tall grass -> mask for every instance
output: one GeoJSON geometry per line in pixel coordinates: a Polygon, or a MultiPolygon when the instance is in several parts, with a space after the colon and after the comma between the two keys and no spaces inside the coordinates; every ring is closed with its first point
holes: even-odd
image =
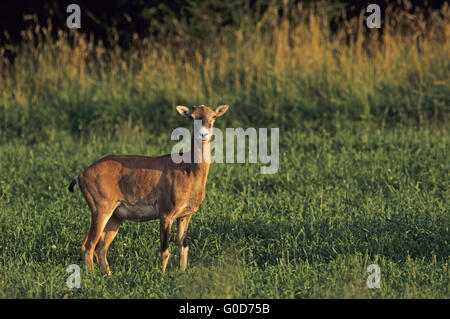
{"type": "Polygon", "coordinates": [[[280,17],[277,10],[270,8],[258,23],[242,25],[216,38],[214,42],[194,47],[187,45],[155,42],[148,38],[136,38],[130,50],[122,50],[118,45],[108,50],[100,43],[75,31],[60,31],[55,39],[52,35],[52,25],[23,32],[24,41],[21,46],[14,49],[17,56],[12,66],[5,60],[0,65],[0,141],[18,137],[30,142],[50,138],[60,129],[74,134],[113,133],[125,126],[149,129],[159,133],[167,132],[174,118],[168,115],[176,104],[199,104],[214,105],[225,103],[232,105],[234,109],[227,118],[226,124],[254,126],[275,126],[287,129],[297,128],[301,119],[329,120],[339,116],[353,120],[374,120],[381,123],[412,122],[424,123],[430,120],[447,120],[450,92],[450,52],[448,40],[450,33],[450,9],[445,5],[440,12],[435,12],[428,23],[419,14],[413,18],[387,12],[382,31],[366,30],[364,14],[347,22],[335,33],[331,33],[327,16],[323,7],[304,9],[300,6],[280,17]]]}

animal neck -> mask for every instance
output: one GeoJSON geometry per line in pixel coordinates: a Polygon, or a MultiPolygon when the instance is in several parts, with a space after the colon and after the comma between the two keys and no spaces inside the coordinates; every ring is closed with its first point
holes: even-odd
{"type": "Polygon", "coordinates": [[[211,156],[210,141],[204,141],[204,142],[196,140],[192,136],[191,143],[191,164],[193,167],[193,171],[197,174],[205,175],[205,179],[207,176],[210,168],[211,156]]]}

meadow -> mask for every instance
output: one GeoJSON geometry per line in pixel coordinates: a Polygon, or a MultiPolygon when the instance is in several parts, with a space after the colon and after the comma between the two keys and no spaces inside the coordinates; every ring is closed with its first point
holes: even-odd
{"type": "Polygon", "coordinates": [[[347,43],[347,33],[330,34],[326,20],[317,12],[300,11],[297,25],[269,10],[260,24],[242,26],[197,49],[138,38],[129,50],[105,47],[73,31],[52,38],[49,28],[25,34],[13,65],[4,60],[0,67],[0,298],[450,298],[449,131],[450,79],[449,10],[446,6],[427,31],[412,36],[387,28],[385,34],[356,32],[355,40],[347,43]],[[113,276],[108,277],[97,271],[93,277],[82,272],[81,289],[68,289],[66,266],[80,263],[80,248],[90,222],[90,212],[79,190],[69,194],[67,187],[73,177],[96,160],[111,153],[157,155],[169,153],[176,142],[169,139],[173,128],[189,125],[175,113],[175,105],[215,105],[231,104],[228,114],[216,122],[218,127],[280,127],[280,168],[275,175],[260,175],[259,164],[212,164],[204,203],[191,219],[189,261],[186,273],[178,270],[179,257],[175,230],[171,236],[171,257],[164,277],[159,268],[159,222],[127,223],[122,226],[107,255],[113,276]],[[377,263],[381,270],[381,289],[368,289],[366,268],[377,263]]]}

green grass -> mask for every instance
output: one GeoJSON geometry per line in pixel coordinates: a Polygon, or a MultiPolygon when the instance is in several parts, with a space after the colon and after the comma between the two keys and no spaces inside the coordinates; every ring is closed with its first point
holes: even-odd
{"type": "Polygon", "coordinates": [[[155,43],[149,39],[137,39],[127,51],[116,45],[108,50],[74,30],[57,34],[44,26],[37,34],[30,30],[19,47],[7,49],[16,54],[14,64],[0,57],[0,298],[167,298],[171,297],[252,298],[449,298],[450,227],[449,174],[450,36],[450,8],[446,6],[426,22],[422,16],[387,15],[382,35],[376,30],[362,32],[363,21],[353,19],[332,35],[328,20],[317,11],[299,7],[290,12],[297,24],[271,9],[257,25],[244,24],[200,46],[155,43]],[[72,179],[95,160],[110,153],[158,155],[169,153],[175,142],[169,140],[172,129],[187,124],[174,112],[175,105],[232,105],[226,115],[216,122],[219,128],[280,128],[280,170],[274,175],[259,175],[259,164],[216,164],[211,167],[205,200],[191,222],[189,264],[185,274],[178,270],[179,256],[172,231],[172,254],[165,277],[159,271],[159,222],[125,223],[108,253],[113,277],[82,274],[82,289],[68,289],[66,267],[79,262],[80,248],[90,223],[90,212],[79,191],[71,195],[66,188],[72,179]],[[381,289],[368,289],[366,267],[374,262],[381,267],[381,289]],[[403,32],[407,24],[414,33],[403,32]]]}
{"type": "Polygon", "coordinates": [[[157,221],[142,223],[126,222],[109,250],[109,260],[113,276],[109,278],[101,274],[98,268],[94,276],[87,275],[82,267],[82,289],[70,289],[65,286],[69,274],[64,271],[69,264],[80,264],[79,251],[90,221],[90,212],[79,191],[71,194],[66,189],[71,179],[94,160],[110,153],[160,154],[169,152],[172,144],[168,134],[155,138],[154,134],[142,132],[125,137],[108,138],[91,135],[89,139],[74,138],[64,133],[57,133],[52,140],[28,146],[15,139],[0,146],[0,183],[0,298],[331,298],[450,298],[449,266],[450,246],[448,132],[444,126],[383,128],[372,123],[344,122],[330,130],[305,129],[280,132],[280,169],[276,175],[259,175],[259,164],[214,164],[209,175],[206,199],[192,220],[190,228],[191,244],[188,269],[184,274],[178,270],[179,256],[173,230],[171,240],[171,255],[166,276],[162,277],[159,267],[159,227],[157,221]],[[381,289],[368,289],[366,268],[371,262],[381,266],[381,289]]]}

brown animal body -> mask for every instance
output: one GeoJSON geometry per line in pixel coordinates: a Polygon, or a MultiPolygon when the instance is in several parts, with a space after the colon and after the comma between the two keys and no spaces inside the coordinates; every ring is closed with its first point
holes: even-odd
{"type": "Polygon", "coordinates": [[[91,211],[91,225],[82,247],[82,256],[88,271],[94,273],[93,256],[95,256],[102,271],[110,275],[111,273],[106,257],[108,248],[116,235],[120,226],[125,220],[136,221],[160,220],[160,234],[162,269],[164,274],[170,254],[168,247],[168,241],[172,224],[176,219],[178,226],[178,242],[180,250],[180,267],[184,270],[187,264],[188,245],[187,234],[190,218],[198,209],[205,197],[206,184],[210,166],[210,140],[215,119],[227,112],[228,106],[220,106],[215,110],[205,106],[194,107],[190,110],[183,106],[177,106],[177,110],[180,114],[193,120],[201,121],[201,128],[194,132],[191,143],[191,151],[186,155],[192,160],[188,162],[175,163],[170,155],[159,156],[111,155],[98,160],[77,176],[69,186],[69,190],[73,191],[74,185],[78,185],[91,211]],[[195,158],[202,159],[196,163],[195,158]]]}

